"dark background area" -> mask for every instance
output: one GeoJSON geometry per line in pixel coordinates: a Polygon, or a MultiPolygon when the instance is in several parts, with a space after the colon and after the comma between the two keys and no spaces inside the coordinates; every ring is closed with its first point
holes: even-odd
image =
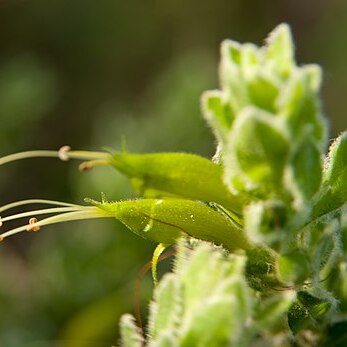
{"type": "MultiPolygon", "coordinates": [[[[262,44],[267,34],[279,23],[286,22],[291,25],[297,48],[297,58],[300,64],[313,62],[321,64],[324,70],[324,86],[322,92],[325,113],[331,118],[331,138],[345,129],[347,125],[344,106],[347,87],[347,2],[340,0],[252,1],[248,0],[184,1],[49,0],[0,0],[0,155],[31,149],[57,149],[66,143],[77,149],[99,150],[104,146],[119,150],[124,136],[129,152],[182,151],[197,153],[210,157],[214,151],[214,141],[200,115],[199,97],[204,90],[218,88],[217,68],[220,42],[226,38],[262,44]]],[[[78,221],[46,228],[42,233],[21,235],[7,240],[0,248],[0,346],[13,347],[79,347],[110,346],[117,342],[118,322],[121,313],[134,312],[134,289],[139,270],[150,258],[155,245],[133,235],[115,221],[78,221]]],[[[86,173],[77,171],[78,163],[47,159],[35,159],[8,164],[0,169],[0,204],[28,198],[43,198],[82,203],[85,197],[99,199],[102,191],[112,200],[134,196],[125,178],[110,168],[98,168],[86,173]]],[[[141,285],[142,310],[145,315],[152,288],[152,282],[149,273],[141,285]]],[[[171,265],[168,261],[159,265],[161,273],[171,265]]]]}

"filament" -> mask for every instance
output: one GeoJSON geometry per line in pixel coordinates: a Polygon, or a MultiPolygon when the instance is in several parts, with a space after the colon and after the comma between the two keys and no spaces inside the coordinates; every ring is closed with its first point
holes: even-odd
{"type": "Polygon", "coordinates": [[[23,200],[11,203],[0,207],[0,212],[2,212],[16,207],[19,206],[30,204],[43,204],[60,206],[73,207],[80,207],[79,205],[68,203],[58,201],[42,199],[26,199],[28,200],[23,200]]]}
{"type": "Polygon", "coordinates": [[[0,221],[3,223],[7,221],[27,217],[34,215],[48,214],[52,213],[56,213],[69,212],[76,211],[80,210],[80,207],[76,206],[77,207],[62,207],[46,209],[37,210],[26,212],[21,213],[9,216],[2,218],[0,216],[0,221]]]}
{"type": "MultiPolygon", "coordinates": [[[[55,210],[58,212],[65,212],[54,216],[48,217],[39,221],[35,218],[30,218],[29,223],[13,229],[6,232],[0,235],[0,241],[8,237],[21,232],[26,231],[38,231],[42,226],[76,220],[89,219],[103,218],[108,217],[112,217],[113,215],[93,206],[79,206],[79,210],[71,210],[71,212],[66,212],[66,208],[63,207],[55,210]]],[[[35,213],[40,214],[40,211],[44,210],[39,210],[37,211],[31,211],[29,215],[34,215],[35,213]]]]}
{"type": "Polygon", "coordinates": [[[66,161],[70,159],[91,160],[104,160],[106,165],[111,164],[112,156],[108,153],[104,152],[84,151],[77,151],[73,150],[68,146],[62,146],[59,151],[45,150],[38,150],[21,152],[13,154],[8,155],[0,158],[0,165],[19,160],[38,157],[52,157],[61,159],[62,161],[66,161]]]}
{"type": "MultiPolygon", "coordinates": [[[[4,222],[30,216],[29,223],[10,230],[0,235],[0,241],[7,237],[23,231],[38,231],[44,225],[54,224],[72,220],[89,219],[96,218],[111,217],[111,214],[94,206],[81,206],[57,201],[40,199],[29,199],[8,204],[0,207],[0,213],[7,210],[20,206],[30,204],[43,204],[57,206],[57,207],[35,210],[11,215],[0,219],[0,228],[4,222]],[[34,215],[51,214],[49,213],[57,214],[38,221],[34,215]]],[[[49,157],[58,158],[63,161],[67,161],[70,159],[77,159],[84,160],[80,168],[85,170],[95,166],[106,165],[111,165],[113,160],[112,155],[106,152],[78,151],[74,151],[68,146],[63,146],[58,151],[46,150],[38,150],[21,152],[5,156],[0,159],[0,165],[19,160],[38,157],[49,157]]]]}
{"type": "Polygon", "coordinates": [[[59,152],[55,151],[43,151],[39,150],[37,151],[29,151],[21,152],[5,156],[1,158],[0,159],[0,165],[6,164],[6,163],[23,159],[37,157],[57,157],[59,152]]]}
{"type": "Polygon", "coordinates": [[[82,171],[86,171],[94,167],[99,166],[104,166],[111,165],[111,161],[110,160],[102,159],[97,159],[99,160],[94,160],[86,161],[80,164],[79,166],[79,170],[82,171]]]}

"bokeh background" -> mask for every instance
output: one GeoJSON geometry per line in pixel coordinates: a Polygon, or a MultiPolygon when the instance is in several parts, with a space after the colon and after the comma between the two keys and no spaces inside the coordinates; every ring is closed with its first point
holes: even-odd
{"type": "MultiPolygon", "coordinates": [[[[262,43],[268,32],[284,20],[292,26],[297,48],[297,57],[300,63],[318,62],[324,69],[324,109],[331,119],[331,137],[347,127],[345,109],[347,85],[347,2],[342,0],[298,0],[284,1],[216,0],[212,1],[108,0],[0,0],[0,155],[31,149],[57,149],[66,143],[77,149],[99,150],[104,146],[119,149],[124,137],[129,152],[168,151],[186,151],[211,156],[214,150],[213,138],[200,116],[199,97],[202,91],[218,87],[217,70],[220,42],[225,38],[262,43]]],[[[117,343],[119,316],[125,312],[134,312],[134,296],[136,279],[142,266],[149,260],[155,245],[133,235],[114,220],[76,222],[50,227],[37,234],[22,234],[0,245],[0,347],[86,347],[111,346],[117,343]]],[[[45,198],[81,203],[85,197],[99,199],[102,191],[112,200],[134,196],[125,178],[110,168],[98,168],[84,174],[77,170],[78,163],[47,159],[33,159],[2,166],[0,172],[0,204],[27,198],[45,198]]],[[[141,284],[141,310],[145,316],[152,289],[151,276],[147,275],[141,284]]],[[[159,265],[161,272],[166,271],[170,265],[169,261],[159,265]]]]}

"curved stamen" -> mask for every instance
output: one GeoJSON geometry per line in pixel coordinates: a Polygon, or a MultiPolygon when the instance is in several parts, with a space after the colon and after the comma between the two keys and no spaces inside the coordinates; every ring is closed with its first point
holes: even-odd
{"type": "Polygon", "coordinates": [[[1,158],[0,159],[0,165],[6,164],[6,163],[14,161],[28,158],[39,157],[57,157],[57,151],[52,151],[39,150],[35,151],[26,151],[8,155],[1,158]]]}
{"type": "Polygon", "coordinates": [[[84,162],[79,165],[79,170],[81,171],[85,171],[89,170],[94,167],[99,166],[105,166],[110,165],[112,164],[111,160],[104,160],[98,159],[100,160],[94,160],[86,161],[84,162]]]}
{"type": "Polygon", "coordinates": [[[0,159],[0,165],[2,165],[10,162],[29,158],[42,157],[53,157],[58,158],[64,161],[71,159],[90,160],[104,160],[108,163],[104,165],[110,165],[112,157],[109,153],[104,152],[82,151],[77,151],[71,150],[69,146],[62,146],[58,151],[46,150],[38,150],[21,152],[5,156],[0,159]]]}
{"type": "Polygon", "coordinates": [[[111,154],[105,152],[87,151],[82,151],[72,150],[67,153],[68,158],[72,159],[89,160],[94,160],[98,159],[101,160],[105,160],[109,159],[109,162],[111,162],[111,158],[112,158],[111,154]]]}
{"type": "Polygon", "coordinates": [[[73,207],[80,207],[79,205],[52,200],[40,199],[26,199],[28,200],[23,200],[7,204],[0,207],[0,213],[7,210],[20,206],[30,204],[44,204],[60,206],[73,207]]]}
{"type": "Polygon", "coordinates": [[[21,218],[28,217],[35,215],[47,214],[54,213],[58,213],[69,212],[78,211],[82,208],[79,206],[75,206],[73,207],[62,207],[45,209],[37,210],[30,211],[17,214],[8,216],[3,218],[0,217],[0,221],[3,223],[7,221],[13,220],[21,218]]]}
{"type": "Polygon", "coordinates": [[[43,219],[43,220],[39,221],[35,218],[30,220],[28,224],[15,228],[4,233],[0,235],[0,241],[1,241],[8,237],[23,231],[32,231],[37,230],[41,227],[47,225],[76,220],[89,219],[100,218],[113,217],[113,215],[102,210],[96,207],[90,206],[80,206],[80,210],[71,212],[64,213],[43,219]]]}

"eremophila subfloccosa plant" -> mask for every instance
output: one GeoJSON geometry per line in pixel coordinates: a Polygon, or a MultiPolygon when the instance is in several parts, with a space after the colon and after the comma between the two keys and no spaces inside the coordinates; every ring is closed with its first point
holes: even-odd
{"type": "Polygon", "coordinates": [[[142,154],[75,151],[66,146],[57,151],[32,151],[6,156],[0,159],[0,165],[15,160],[33,157],[56,157],[62,160],[82,159],[81,171],[102,165],[113,166],[128,177],[139,198],[134,200],[110,202],[103,197],[101,202],[86,199],[87,206],[46,200],[24,200],[1,207],[0,213],[23,204],[47,204],[47,208],[2,217],[1,223],[18,218],[27,218],[25,223],[0,235],[2,240],[21,231],[37,231],[46,225],[79,219],[100,218],[116,218],[137,234],[159,244],[153,256],[153,278],[157,283],[156,264],[161,253],[168,245],[178,245],[174,270],[159,281],[150,309],[148,329],[140,332],[130,315],[124,315],[120,323],[123,346],[343,346],[347,345],[347,259],[346,255],[347,229],[347,134],[341,134],[328,149],[327,120],[323,117],[319,95],[322,69],[316,65],[299,66],[295,63],[291,33],[287,24],[281,24],[271,33],[264,47],[227,40],[222,43],[220,70],[220,90],[205,92],[202,97],[203,115],[216,136],[217,152],[212,160],[191,154],[179,153],[162,153],[142,154]],[[40,219],[41,215],[53,215],[40,219]]]}

